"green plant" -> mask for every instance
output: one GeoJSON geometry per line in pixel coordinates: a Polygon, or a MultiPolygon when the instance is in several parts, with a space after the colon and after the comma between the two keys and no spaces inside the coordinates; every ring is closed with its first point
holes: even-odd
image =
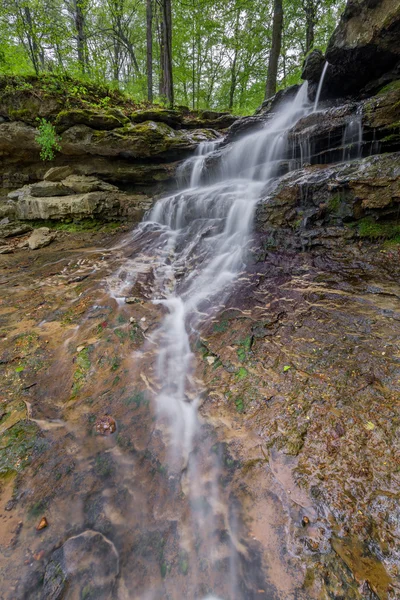
{"type": "Polygon", "coordinates": [[[39,122],[38,131],[35,138],[37,142],[41,147],[40,158],[44,161],[49,160],[53,160],[55,155],[55,151],[60,151],[61,149],[59,142],[62,140],[57,134],[53,125],[44,118],[39,118],[37,119],[39,122]]]}

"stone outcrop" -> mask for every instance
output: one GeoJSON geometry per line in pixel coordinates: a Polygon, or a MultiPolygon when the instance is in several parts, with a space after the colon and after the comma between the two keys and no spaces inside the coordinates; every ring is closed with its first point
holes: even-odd
{"type": "Polygon", "coordinates": [[[342,244],[344,239],[348,239],[357,235],[368,238],[377,239],[400,235],[400,226],[397,222],[397,217],[400,207],[400,152],[375,156],[348,163],[341,163],[327,167],[317,165],[289,173],[276,182],[274,188],[268,192],[258,206],[256,220],[256,227],[259,232],[276,235],[283,243],[304,246],[317,245],[328,246],[342,244]]]}
{"type": "Polygon", "coordinates": [[[327,88],[337,96],[352,93],[358,93],[360,89],[373,80],[378,78],[395,67],[400,60],[400,47],[399,43],[400,29],[400,6],[398,0],[350,0],[330,41],[326,53],[326,59],[330,64],[327,75],[327,88]]]}
{"type": "Polygon", "coordinates": [[[56,221],[89,219],[114,220],[125,218],[132,222],[138,222],[142,217],[144,213],[151,205],[151,201],[149,197],[143,194],[127,194],[122,192],[115,186],[92,177],[70,175],[61,182],[54,182],[46,181],[26,186],[9,194],[9,200],[14,203],[14,213],[16,218],[22,221],[52,220],[56,221]]]}
{"type": "Polygon", "coordinates": [[[116,104],[107,107],[88,85],[77,97],[69,89],[54,91],[55,82],[47,84],[45,80],[32,77],[22,81],[5,77],[0,79],[0,187],[7,191],[42,180],[49,166],[40,159],[40,147],[36,140],[37,132],[37,118],[43,118],[53,124],[60,139],[60,149],[52,162],[54,168],[71,168],[73,173],[84,175],[93,175],[114,183],[128,183],[157,194],[166,183],[171,183],[180,162],[192,153],[200,142],[215,139],[221,135],[218,131],[227,129],[236,119],[230,114],[211,111],[191,111],[183,106],[173,110],[156,107],[139,108],[131,101],[117,93],[111,100],[116,104]]]}

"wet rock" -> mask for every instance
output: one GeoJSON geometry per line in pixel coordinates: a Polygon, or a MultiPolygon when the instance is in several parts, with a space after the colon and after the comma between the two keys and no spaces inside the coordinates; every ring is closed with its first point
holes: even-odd
{"type": "Polygon", "coordinates": [[[69,538],[60,549],[55,551],[46,567],[41,598],[45,600],[61,600],[68,589],[72,597],[81,597],[85,590],[91,589],[94,597],[101,599],[109,596],[113,583],[119,572],[119,559],[118,554],[112,542],[99,532],[88,530],[79,535],[69,538]]]}
{"type": "Polygon", "coordinates": [[[264,101],[262,105],[257,110],[255,114],[267,115],[268,114],[274,112],[281,103],[293,99],[297,93],[300,87],[298,84],[296,84],[277,92],[274,96],[264,101]]]}
{"type": "Polygon", "coordinates": [[[61,167],[53,167],[48,170],[45,174],[43,178],[46,181],[59,182],[73,174],[73,169],[69,166],[65,166],[61,167]]]}
{"type": "Polygon", "coordinates": [[[277,182],[276,187],[257,207],[256,221],[258,229],[266,231],[272,228],[290,227],[294,232],[298,231],[303,236],[305,244],[313,244],[322,240],[326,243],[330,237],[333,242],[337,238],[351,234],[351,230],[339,228],[343,223],[371,217],[375,219],[395,217],[400,201],[400,185],[399,152],[363,159],[347,164],[334,165],[328,168],[310,167],[286,175],[277,182]],[[327,227],[322,231],[321,226],[327,227]]]}
{"type": "Polygon", "coordinates": [[[108,415],[103,415],[105,416],[100,417],[96,420],[95,427],[97,433],[104,436],[112,434],[116,431],[116,425],[115,421],[112,417],[108,415]]]}
{"type": "Polygon", "coordinates": [[[312,83],[318,83],[321,77],[325,62],[325,59],[322,53],[319,49],[315,49],[307,56],[304,62],[301,78],[308,81],[312,83]]]}
{"type": "Polygon", "coordinates": [[[33,231],[32,235],[28,239],[28,244],[30,249],[33,250],[39,249],[49,245],[56,237],[56,233],[51,231],[48,227],[42,227],[33,231]]]}

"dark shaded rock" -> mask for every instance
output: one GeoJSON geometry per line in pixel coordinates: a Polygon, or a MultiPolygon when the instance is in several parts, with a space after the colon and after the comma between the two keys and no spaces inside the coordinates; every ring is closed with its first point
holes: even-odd
{"type": "Polygon", "coordinates": [[[330,64],[327,74],[326,83],[324,94],[328,93],[337,96],[342,96],[352,93],[356,93],[368,83],[389,71],[399,62],[400,56],[400,6],[397,0],[376,0],[372,2],[365,0],[349,0],[339,24],[330,40],[326,54],[326,59],[330,64]]]}
{"type": "Polygon", "coordinates": [[[276,109],[282,102],[293,99],[297,93],[300,87],[297,83],[284,89],[278,91],[275,95],[268,99],[264,101],[262,105],[258,108],[255,114],[260,114],[264,115],[271,112],[274,112],[276,109]]]}
{"type": "Polygon", "coordinates": [[[356,222],[368,217],[377,220],[391,218],[396,218],[400,203],[400,153],[380,155],[346,164],[342,163],[326,168],[319,166],[311,167],[290,173],[280,179],[275,185],[275,189],[266,196],[257,208],[256,221],[256,230],[270,233],[274,229],[289,229],[300,234],[308,245],[314,245],[323,239],[326,246],[327,238],[334,239],[351,235],[352,231],[348,229],[341,229],[346,222],[356,222]]]}
{"type": "Polygon", "coordinates": [[[303,66],[303,70],[301,76],[302,79],[314,83],[318,83],[321,77],[325,62],[325,59],[322,52],[316,48],[307,56],[304,62],[303,66]]]}
{"type": "Polygon", "coordinates": [[[266,121],[265,116],[259,115],[255,115],[248,117],[244,117],[237,119],[233,125],[230,128],[225,138],[224,137],[223,145],[226,145],[241,138],[242,137],[252,132],[254,132],[262,128],[266,121]]]}

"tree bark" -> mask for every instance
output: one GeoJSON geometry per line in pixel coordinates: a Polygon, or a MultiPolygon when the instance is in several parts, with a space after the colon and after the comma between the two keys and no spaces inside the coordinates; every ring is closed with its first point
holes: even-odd
{"type": "Polygon", "coordinates": [[[74,0],[74,17],[76,32],[77,47],[78,61],[81,67],[82,73],[86,73],[85,72],[87,66],[86,45],[85,22],[85,19],[82,7],[82,0],[74,0]]]}
{"type": "Polygon", "coordinates": [[[272,41],[269,58],[266,87],[265,95],[265,99],[268,99],[276,93],[277,79],[278,64],[280,53],[282,40],[283,18],[283,13],[282,0],[274,0],[274,11],[273,20],[272,41]]]}
{"type": "Polygon", "coordinates": [[[236,18],[235,27],[234,37],[235,41],[234,56],[231,68],[231,80],[229,98],[229,110],[232,111],[233,107],[237,81],[237,74],[236,70],[238,55],[238,44],[239,24],[240,12],[238,9],[236,18]]]}
{"type": "Polygon", "coordinates": [[[167,102],[170,107],[172,107],[174,102],[172,64],[172,25],[171,0],[162,0],[161,11],[161,41],[160,48],[161,70],[161,83],[160,87],[161,95],[167,102]]]}
{"type": "Polygon", "coordinates": [[[28,5],[24,5],[24,19],[26,23],[26,31],[29,51],[34,68],[36,75],[40,74],[39,73],[39,50],[38,45],[33,27],[32,16],[28,5]]]}
{"type": "Polygon", "coordinates": [[[147,96],[149,102],[153,102],[153,29],[152,25],[153,19],[152,0],[147,0],[146,9],[146,53],[147,75],[147,96]]]}
{"type": "Polygon", "coordinates": [[[316,7],[313,0],[306,0],[305,8],[306,20],[306,44],[305,53],[307,54],[313,48],[314,44],[314,33],[316,18],[316,7]]]}

